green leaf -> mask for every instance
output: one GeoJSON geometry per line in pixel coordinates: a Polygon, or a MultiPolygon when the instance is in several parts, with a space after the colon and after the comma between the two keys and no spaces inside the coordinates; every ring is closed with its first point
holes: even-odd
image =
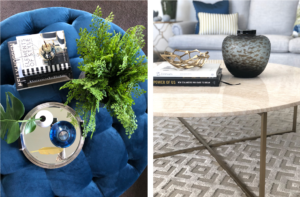
{"type": "Polygon", "coordinates": [[[26,123],[25,130],[25,134],[28,134],[32,132],[36,129],[36,123],[34,119],[34,117],[32,118],[26,123]]]}
{"type": "Polygon", "coordinates": [[[0,138],[3,139],[4,139],[7,128],[7,122],[0,122],[0,138]]]}
{"type": "Polygon", "coordinates": [[[11,93],[10,92],[6,92],[6,118],[9,117],[14,120],[18,120],[24,115],[25,109],[23,103],[11,93]],[[10,98],[12,106],[9,105],[9,102],[8,95],[10,98]]]}
{"type": "Polygon", "coordinates": [[[14,142],[19,138],[20,134],[20,130],[19,123],[17,122],[11,122],[13,123],[9,123],[8,128],[8,132],[6,142],[9,144],[14,142]]]}
{"type": "Polygon", "coordinates": [[[7,132],[7,137],[6,141],[8,144],[12,143],[18,139],[20,135],[20,130],[18,120],[24,115],[25,109],[23,103],[11,93],[10,92],[6,92],[6,112],[5,112],[3,107],[1,104],[0,109],[1,114],[0,118],[1,124],[0,130],[1,138],[4,139],[7,132]],[[10,98],[11,104],[10,106],[9,100],[10,98]]]}
{"type": "Polygon", "coordinates": [[[5,111],[1,103],[0,104],[0,120],[6,119],[5,118],[5,111]]]}
{"type": "MultiPolygon", "coordinates": [[[[0,130],[1,138],[4,139],[6,133],[7,127],[7,122],[3,122],[1,121],[0,126],[0,130]]],[[[5,119],[5,112],[3,107],[1,103],[0,106],[0,120],[3,120],[5,119]]]]}

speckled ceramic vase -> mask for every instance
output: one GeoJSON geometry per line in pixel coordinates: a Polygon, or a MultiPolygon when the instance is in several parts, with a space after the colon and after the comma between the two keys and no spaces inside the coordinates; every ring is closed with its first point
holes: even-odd
{"type": "Polygon", "coordinates": [[[238,34],[229,36],[224,39],[222,46],[222,51],[223,59],[227,68],[230,73],[236,77],[246,78],[250,78],[255,77],[259,75],[263,72],[267,65],[270,56],[271,44],[268,38],[262,35],[256,36],[256,30],[248,30],[244,31],[238,30],[238,34]]]}

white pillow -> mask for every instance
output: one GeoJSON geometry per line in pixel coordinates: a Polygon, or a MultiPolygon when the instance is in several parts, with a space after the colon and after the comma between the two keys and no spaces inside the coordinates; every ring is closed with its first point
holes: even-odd
{"type": "Polygon", "coordinates": [[[198,13],[199,21],[199,34],[202,35],[215,35],[213,34],[222,35],[235,35],[237,34],[238,26],[238,13],[232,14],[213,14],[200,12],[198,13]]]}
{"type": "Polygon", "coordinates": [[[292,37],[297,38],[295,37],[300,37],[300,34],[298,33],[299,32],[293,31],[293,33],[292,37]]]}

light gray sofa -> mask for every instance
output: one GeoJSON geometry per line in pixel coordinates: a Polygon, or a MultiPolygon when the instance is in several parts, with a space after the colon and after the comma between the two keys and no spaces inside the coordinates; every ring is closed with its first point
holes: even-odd
{"type": "MultiPolygon", "coordinates": [[[[239,13],[239,21],[238,23],[239,29],[257,29],[257,35],[264,35],[268,37],[271,43],[271,53],[269,61],[271,63],[283,64],[293,66],[300,67],[300,37],[294,39],[292,36],[299,0],[253,0],[249,1],[241,0],[229,0],[229,13],[239,13]]],[[[195,34],[195,27],[197,22],[191,22],[185,22],[177,23],[172,26],[172,29],[174,36],[169,39],[169,47],[173,49],[190,50],[198,49],[203,52],[209,51],[210,59],[223,59],[222,54],[222,42],[227,35],[201,35],[195,34]]]]}

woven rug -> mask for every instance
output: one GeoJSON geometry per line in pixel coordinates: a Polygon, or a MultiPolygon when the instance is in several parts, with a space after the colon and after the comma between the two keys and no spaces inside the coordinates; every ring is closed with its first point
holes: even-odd
{"type": "MultiPolygon", "coordinates": [[[[154,159],[154,197],[218,197],[233,196],[240,197],[245,195],[242,191],[223,169],[219,165],[206,149],[188,153],[184,153],[157,159],[154,159]]],[[[298,113],[297,129],[298,133],[290,133],[282,135],[278,135],[267,138],[267,152],[266,191],[266,196],[271,197],[300,197],[300,113],[298,113]]],[[[210,143],[214,143],[258,135],[260,134],[260,115],[250,115],[229,117],[211,118],[185,118],[186,121],[210,143]]],[[[260,138],[258,140],[242,142],[230,145],[221,146],[214,149],[224,160],[227,164],[249,188],[258,197],[259,168],[260,138]]],[[[154,117],[154,154],[159,154],[194,147],[201,146],[197,139],[189,132],[179,120],[175,118],[154,117]]],[[[268,113],[268,133],[292,130],[292,108],[268,113]]]]}

